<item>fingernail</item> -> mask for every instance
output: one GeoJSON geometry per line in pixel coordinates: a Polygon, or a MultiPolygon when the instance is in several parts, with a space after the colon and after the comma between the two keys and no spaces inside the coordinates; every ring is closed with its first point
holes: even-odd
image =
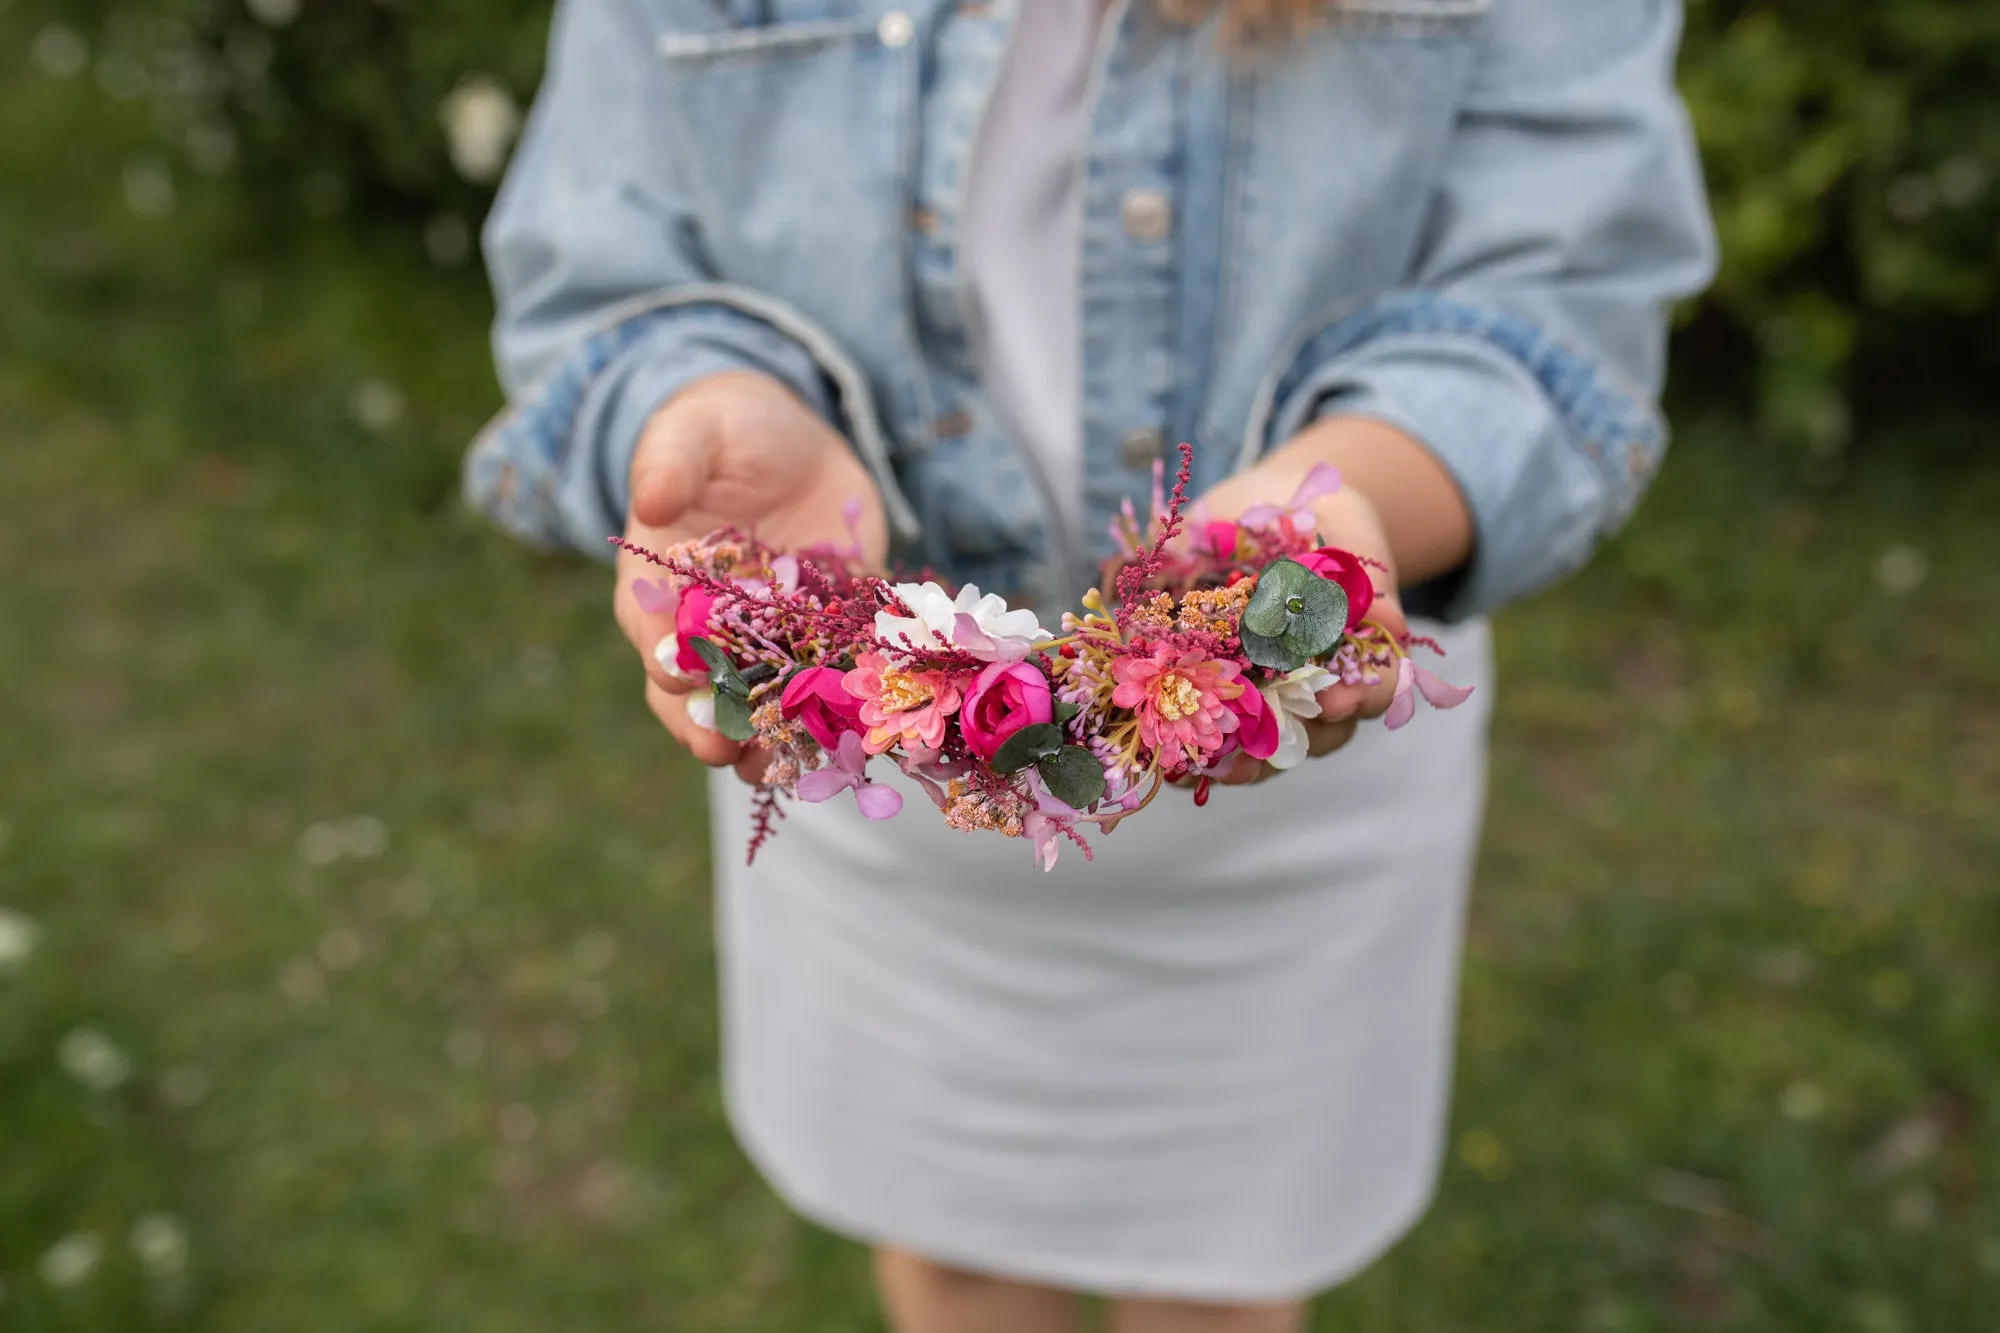
{"type": "Polygon", "coordinates": [[[710,731],[715,731],[715,699],[712,691],[706,691],[688,696],[686,703],[686,710],[689,720],[697,726],[710,731]]]}
{"type": "Polygon", "coordinates": [[[653,653],[654,660],[671,677],[678,680],[690,680],[694,677],[679,665],[678,658],[680,648],[677,633],[669,633],[656,643],[653,653]]]}

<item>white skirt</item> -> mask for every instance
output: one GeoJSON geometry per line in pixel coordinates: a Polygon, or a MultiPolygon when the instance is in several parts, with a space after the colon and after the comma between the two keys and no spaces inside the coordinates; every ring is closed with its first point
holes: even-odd
{"type": "Polygon", "coordinates": [[[1367,1264],[1419,1218],[1433,1189],[1445,1128],[1461,925],[1482,807],[1492,665],[1487,627],[1478,622],[1434,632],[1450,650],[1440,674],[1479,691],[1449,714],[1426,709],[1397,734],[1368,725],[1347,749],[1252,789],[1216,789],[1206,809],[1171,788],[1112,835],[1094,835],[1095,863],[1067,845],[1053,874],[1037,872],[1027,842],[950,831],[913,787],[898,819],[870,825],[845,794],[820,807],[793,802],[777,836],[746,871],[747,789],[725,771],[713,781],[726,1097],[736,1135],[775,1189],[804,1216],[859,1240],[896,1246],[960,1268],[1091,1292],[1241,1303],[1294,1299],[1335,1284],[1367,1264]]]}

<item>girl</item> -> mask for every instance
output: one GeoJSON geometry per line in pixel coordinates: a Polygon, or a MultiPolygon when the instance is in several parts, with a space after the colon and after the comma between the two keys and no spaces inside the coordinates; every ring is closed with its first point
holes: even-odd
{"type": "MultiPolygon", "coordinates": [[[[544,89],[486,235],[500,309],[495,343],[512,404],[472,449],[471,499],[524,538],[602,552],[616,532],[654,548],[734,522],[781,546],[845,540],[855,498],[864,546],[1058,616],[1092,580],[1110,516],[1182,439],[1214,517],[1285,499],[1316,462],[1338,466],[1346,485],[1316,504],[1323,539],[1384,561],[1379,617],[1440,638],[1462,683],[1488,679],[1487,612],[1571,572],[1632,510],[1665,448],[1656,407],[1668,305],[1705,281],[1712,253],[1695,155],[1671,78],[1680,8],[1661,0],[563,0],[544,89]]],[[[728,1105],[737,1136],[775,1188],[807,1217],[874,1244],[889,1317],[902,1333],[1070,1329],[1076,1291],[1108,1296],[1118,1331],[1296,1329],[1304,1299],[1364,1267],[1422,1213],[1443,1141],[1457,952],[1482,798],[1486,698],[1393,737],[1355,728],[1386,704],[1386,687],[1329,689],[1313,749],[1345,754],[1175,812],[1163,803],[1045,878],[1005,839],[956,835],[928,813],[870,825],[839,804],[798,807],[752,871],[741,867],[748,790],[724,772],[712,783],[728,1105]]],[[[688,720],[685,681],[653,652],[673,626],[640,610],[621,565],[615,610],[647,669],[647,699],[668,731],[703,761],[754,778],[761,760],[688,720]]]]}

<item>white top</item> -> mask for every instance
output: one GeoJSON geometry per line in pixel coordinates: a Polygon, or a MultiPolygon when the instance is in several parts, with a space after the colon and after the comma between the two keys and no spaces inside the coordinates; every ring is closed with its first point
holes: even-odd
{"type": "MultiPolygon", "coordinates": [[[[1481,805],[1487,689],[1462,708],[1425,714],[1395,736],[1370,726],[1343,752],[1258,787],[1218,789],[1204,811],[1176,789],[1096,845],[1094,865],[1067,846],[1052,874],[1037,873],[1027,843],[949,829],[921,792],[881,762],[872,772],[904,791],[904,812],[890,823],[868,823],[845,794],[823,805],[792,804],[776,838],[747,869],[748,790],[726,769],[712,778],[726,1104],[739,1140],[773,1186],[803,1214],[841,1232],[977,1271],[1100,1292],[1218,1301],[1289,1300],[1343,1278],[1375,1256],[1420,1213],[1435,1176],[1445,1124],[1460,923],[1481,805]]],[[[1091,97],[1097,0],[1019,0],[1018,29],[975,154],[963,241],[973,339],[990,392],[1065,501],[1080,484],[1078,305],[1080,155],[1091,97]]],[[[1455,681],[1485,687],[1490,671],[1486,629],[1477,623],[1440,630],[1455,681]]]]}
{"type": "Polygon", "coordinates": [[[960,261],[966,287],[969,330],[991,400],[1013,434],[1041,465],[1055,493],[1059,518],[1074,539],[1079,534],[1082,439],[1078,339],[1078,277],[1081,243],[1081,160],[1094,93],[1096,58],[1103,22],[1103,0],[1021,0],[1010,47],[974,147],[964,208],[960,261]]]}

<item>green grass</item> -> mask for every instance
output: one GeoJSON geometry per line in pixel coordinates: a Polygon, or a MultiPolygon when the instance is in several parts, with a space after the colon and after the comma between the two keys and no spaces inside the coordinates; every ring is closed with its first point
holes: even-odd
{"type": "MultiPolygon", "coordinates": [[[[121,172],[144,140],[143,112],[27,68],[24,24],[0,12],[0,517],[0,905],[36,923],[39,946],[0,981],[0,1330],[876,1329],[861,1251],[789,1217],[733,1147],[719,1114],[704,831],[697,776],[649,723],[596,566],[527,554],[460,513],[453,496],[457,450],[493,403],[477,279],[424,267],[412,237],[324,232],[260,239],[232,220],[229,190],[183,177],[172,217],[137,219],[121,200],[121,172]],[[102,1240],[97,1266],[68,1286],[48,1281],[50,1247],[76,1234],[102,1240]],[[349,410],[359,386],[393,383],[406,410],[371,431],[349,410]],[[100,1033],[130,1060],[128,1076],[95,1091],[64,1063],[110,1080],[77,1031],[100,1033]]],[[[1989,1328],[2000,1297],[2000,967],[2000,641],[1989,578],[2000,565],[2000,461],[1918,466],[1883,441],[1837,490],[1798,491],[1734,427],[1696,425],[1635,528],[1581,581],[1505,616],[1493,812],[1469,940],[1452,1151],[1439,1204],[1407,1243],[1317,1312],[1322,1331],[1809,1329],[1936,1333],[1989,1328]],[[1922,553],[1928,577],[1898,596],[1878,568],[1894,547],[1922,553]]]]}

